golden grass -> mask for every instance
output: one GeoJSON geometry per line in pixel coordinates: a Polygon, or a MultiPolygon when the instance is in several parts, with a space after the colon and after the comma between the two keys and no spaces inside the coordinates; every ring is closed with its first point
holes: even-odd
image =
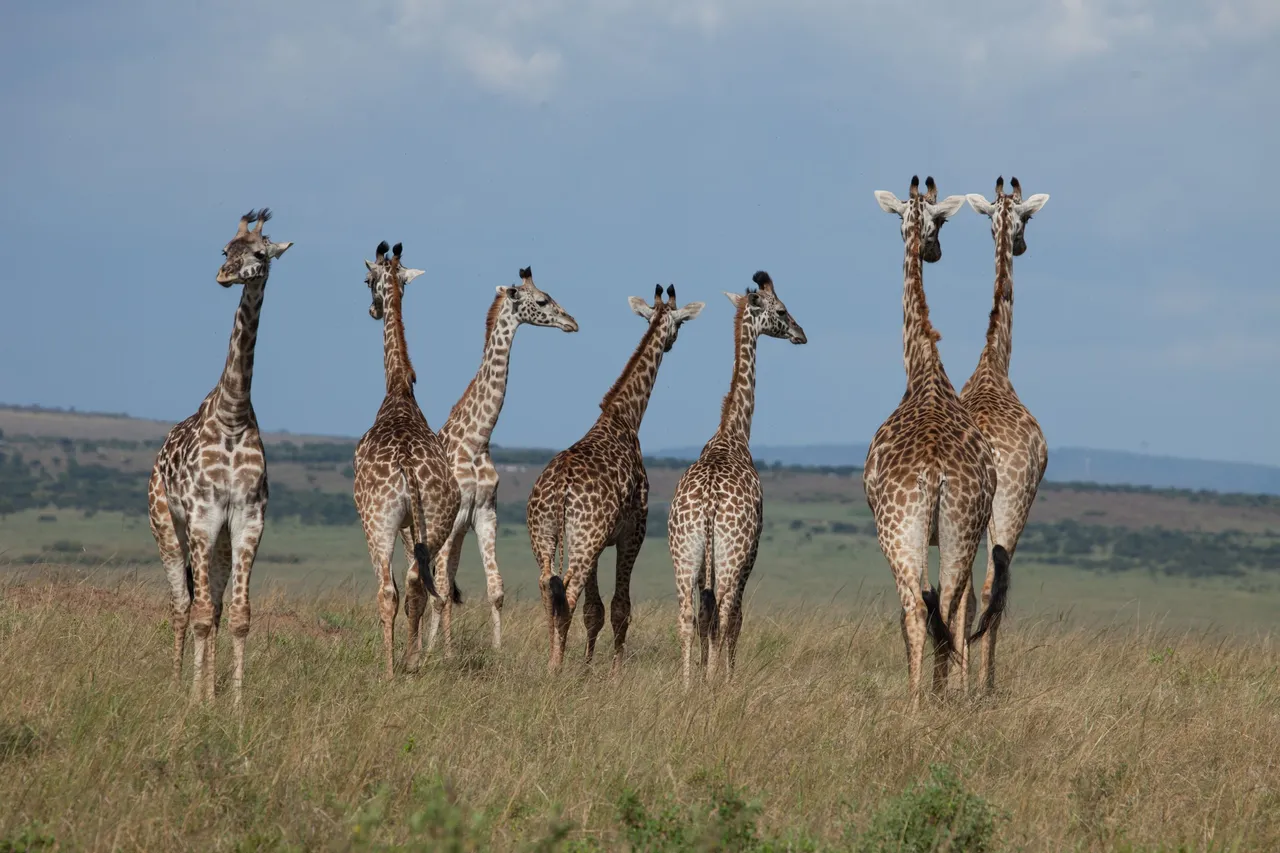
{"type": "MultiPolygon", "coordinates": [[[[995,848],[1012,850],[1139,849],[1280,849],[1280,682],[1274,638],[1174,632],[1135,623],[1091,630],[1023,615],[1005,625],[999,696],[927,702],[916,717],[905,714],[905,665],[898,625],[881,612],[754,608],[746,617],[734,684],[681,692],[671,606],[639,606],[624,674],[610,681],[608,627],[595,669],[582,671],[580,620],[571,635],[573,659],[559,679],[545,675],[547,633],[539,605],[518,603],[506,609],[506,647],[497,655],[486,649],[487,607],[467,606],[457,627],[461,656],[388,683],[381,678],[374,601],[346,596],[308,602],[279,596],[256,602],[242,717],[223,699],[199,708],[168,681],[171,637],[159,588],[126,582],[111,589],[39,581],[0,587],[0,841],[50,837],[65,849],[357,849],[417,842],[424,849],[445,849],[440,824],[459,820],[472,844],[501,850],[595,842],[620,850],[616,803],[628,789],[646,803],[700,803],[726,782],[760,804],[759,831],[837,849],[885,803],[940,763],[954,767],[970,789],[1000,810],[995,848]]],[[[231,654],[224,637],[219,686],[224,691],[231,654]]]]}

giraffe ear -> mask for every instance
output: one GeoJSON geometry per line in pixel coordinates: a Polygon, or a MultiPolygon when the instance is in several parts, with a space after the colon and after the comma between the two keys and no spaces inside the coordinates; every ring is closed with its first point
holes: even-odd
{"type": "Polygon", "coordinates": [[[678,323],[682,323],[696,318],[701,311],[705,306],[705,302],[691,302],[681,308],[677,309],[675,313],[675,318],[678,323]]]}
{"type": "Polygon", "coordinates": [[[994,212],[994,206],[981,194],[974,193],[966,196],[967,202],[974,211],[982,215],[991,216],[994,212]]]}
{"type": "Polygon", "coordinates": [[[496,293],[499,295],[503,295],[514,300],[518,298],[519,294],[519,289],[513,286],[500,285],[496,287],[496,293]]]}
{"type": "Polygon", "coordinates": [[[723,291],[724,294],[735,307],[738,307],[741,303],[745,296],[742,294],[725,291],[723,291]]]}
{"type": "Polygon", "coordinates": [[[1017,205],[1016,209],[1019,216],[1025,219],[1035,213],[1039,212],[1049,199],[1049,194],[1035,194],[1030,197],[1021,203],[1017,205]]]}
{"type": "Polygon", "coordinates": [[[400,270],[400,277],[402,281],[406,285],[416,278],[423,274],[426,271],[418,269],[405,268],[400,270]]]}
{"type": "Polygon", "coordinates": [[[962,208],[966,201],[966,197],[962,195],[954,195],[948,197],[937,203],[931,206],[931,211],[936,220],[939,218],[944,221],[949,220],[962,208]]]}
{"type": "Polygon", "coordinates": [[[631,296],[628,300],[633,312],[646,320],[650,320],[654,313],[654,308],[650,305],[641,297],[631,296]]]}
{"type": "Polygon", "coordinates": [[[366,259],[365,258],[364,263],[368,271],[373,271],[375,264],[366,259]]]}
{"type": "Polygon", "coordinates": [[[273,259],[278,258],[286,252],[293,244],[292,242],[283,242],[281,243],[269,243],[268,253],[269,257],[273,259]]]}
{"type": "Polygon", "coordinates": [[[886,212],[901,215],[907,206],[890,191],[875,191],[874,195],[881,208],[886,212]]]}

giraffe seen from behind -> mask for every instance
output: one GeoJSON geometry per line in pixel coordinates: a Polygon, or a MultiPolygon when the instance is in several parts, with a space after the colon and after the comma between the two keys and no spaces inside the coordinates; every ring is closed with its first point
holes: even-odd
{"type": "Polygon", "coordinates": [[[402,245],[397,243],[389,254],[385,240],[377,246],[374,262],[366,261],[366,282],[371,292],[370,316],[384,323],[385,396],[372,425],[357,444],[354,460],[354,497],[378,582],[377,601],[383,636],[384,660],[387,676],[394,675],[394,625],[399,599],[392,563],[397,535],[402,536],[409,561],[405,582],[405,609],[409,631],[403,662],[406,670],[416,669],[421,649],[420,625],[428,596],[438,597],[437,578],[444,575],[449,534],[459,506],[459,492],[441,440],[429,427],[414,395],[416,374],[408,356],[401,303],[405,286],[424,272],[401,266],[402,245]]]}
{"type": "MultiPolygon", "coordinates": [[[[911,709],[919,707],[925,638],[928,633],[934,640],[934,692],[941,693],[945,688],[951,656],[958,654],[962,680],[967,691],[967,644],[962,642],[957,650],[952,637],[963,636],[972,617],[966,608],[974,557],[989,520],[996,483],[996,471],[990,445],[960,402],[944,369],[936,346],[940,337],[930,321],[922,280],[922,263],[941,259],[940,228],[966,203],[963,196],[950,196],[939,203],[933,178],[926,179],[926,193],[920,193],[918,177],[912,177],[909,198],[903,202],[887,190],[874,193],[883,210],[900,216],[903,243],[903,341],[907,386],[901,402],[873,436],[864,468],[863,486],[876,522],[879,542],[893,573],[903,612],[902,623],[907,654],[911,709]],[[928,548],[935,543],[940,551],[939,589],[936,593],[928,587],[928,548]]],[[[998,542],[994,549],[997,571],[1007,572],[1008,554],[998,542]]]]}
{"type": "Polygon", "coordinates": [[[159,452],[149,482],[149,518],[170,586],[174,635],[173,678],[179,681],[188,625],[195,631],[192,699],[213,699],[215,692],[215,653],[226,588],[231,583],[230,625],[234,659],[232,688],[235,705],[241,704],[246,642],[251,618],[249,595],[250,577],[263,531],[268,495],[265,455],[250,395],[257,333],[271,263],[291,247],[291,242],[274,243],[261,230],[272,214],[265,208],[242,215],[235,237],[222,249],[225,260],[215,278],[225,289],[240,283],[242,290],[224,369],[218,382],[193,415],[171,428],[159,452]]]}
{"type": "Polygon", "coordinates": [[[631,309],[649,325],[622,373],[600,403],[601,415],[582,439],[552,459],[535,482],[525,511],[531,544],[540,570],[539,584],[547,616],[550,641],[549,671],[558,671],[562,665],[569,626],[580,596],[585,595],[583,618],[587,636],[586,661],[591,662],[597,637],[604,625],[604,608],[598,586],[598,560],[605,547],[615,546],[617,558],[617,578],[609,615],[614,636],[613,673],[621,666],[631,609],[630,576],[647,530],[648,484],[638,434],[664,354],[673,348],[682,324],[696,317],[705,304],[697,301],[678,308],[673,285],[667,289],[666,302],[658,285],[652,306],[639,297],[630,297],[631,309]],[[561,556],[562,573],[557,573],[556,556],[561,556]]]}
{"type": "MultiPolygon", "coordinates": [[[[504,403],[513,341],[518,328],[525,324],[576,332],[578,324],[556,301],[534,284],[531,268],[520,269],[520,286],[499,286],[486,316],[484,348],[480,367],[439,432],[459,488],[461,504],[452,528],[446,584],[456,590],[455,578],[461,554],[461,546],[468,529],[475,530],[485,573],[492,620],[492,644],[495,649],[501,648],[501,613],[505,593],[496,557],[498,473],[490,454],[490,439],[504,403]]],[[[435,598],[427,641],[428,651],[432,647],[443,602],[435,598]]]]}
{"type": "Polygon", "coordinates": [[[749,445],[755,395],[757,341],[761,335],[785,339],[794,344],[805,344],[808,338],[778,296],[769,274],[761,270],[752,277],[759,290],[725,294],[735,307],[733,371],[729,389],[723,401],[719,428],[701,451],[699,458],[680,478],[671,504],[668,524],[670,552],[675,571],[679,608],[678,629],[682,646],[683,686],[690,687],[692,643],[696,620],[705,674],[709,680],[716,674],[718,660],[724,656],[726,677],[732,677],[741,622],[744,589],[756,559],[763,517],[763,493],[749,445]]]}
{"type": "Polygon", "coordinates": [[[991,444],[998,476],[987,537],[988,549],[987,569],[982,591],[984,616],[970,642],[982,638],[982,657],[979,670],[979,684],[994,690],[996,636],[1007,599],[1009,572],[997,573],[992,552],[996,543],[1004,547],[1011,561],[1047,466],[1047,442],[1037,421],[1019,399],[1009,377],[1012,337],[1013,288],[1013,258],[1026,252],[1025,229],[1028,222],[1047,202],[1050,196],[1038,193],[1024,200],[1018,178],[1011,178],[1012,193],[1005,194],[1002,176],[996,182],[994,203],[979,194],[968,194],[967,201],[975,211],[990,218],[995,250],[995,289],[985,345],[976,368],[960,392],[960,401],[991,444]]]}

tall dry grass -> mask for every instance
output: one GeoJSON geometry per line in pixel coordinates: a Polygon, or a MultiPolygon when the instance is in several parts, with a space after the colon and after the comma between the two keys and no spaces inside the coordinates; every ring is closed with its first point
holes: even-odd
{"type": "MultiPolygon", "coordinates": [[[[243,715],[238,717],[224,699],[202,708],[168,682],[171,637],[159,588],[131,583],[104,590],[85,584],[31,582],[0,588],[0,850],[47,840],[64,849],[229,850],[272,849],[365,849],[412,843],[424,849],[493,849],[624,848],[618,805],[626,795],[655,809],[710,802],[728,784],[759,805],[758,833],[806,849],[843,849],[885,804],[943,763],[998,811],[992,850],[1280,849],[1280,678],[1273,638],[1248,641],[1133,624],[1092,631],[1022,614],[1002,631],[1002,693],[991,698],[930,700],[916,717],[905,714],[905,656],[896,620],[882,613],[755,609],[747,613],[735,684],[685,693],[678,687],[678,648],[670,606],[639,606],[624,675],[608,679],[609,631],[598,667],[586,673],[574,659],[558,679],[545,675],[547,637],[540,606],[508,606],[506,648],[489,652],[486,608],[466,607],[459,629],[461,654],[454,662],[431,661],[420,674],[383,681],[377,658],[380,643],[372,601],[344,596],[308,602],[277,598],[255,603],[243,715]]],[[[572,653],[581,656],[581,628],[575,624],[572,653]]],[[[221,690],[231,655],[221,654],[221,690]]]]}

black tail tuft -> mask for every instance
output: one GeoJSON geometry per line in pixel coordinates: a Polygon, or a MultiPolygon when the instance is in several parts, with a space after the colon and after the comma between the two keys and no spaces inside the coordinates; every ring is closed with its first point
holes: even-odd
{"type": "Polygon", "coordinates": [[[940,602],[937,590],[927,589],[922,592],[922,598],[926,607],[927,632],[933,642],[935,649],[940,649],[949,654],[954,653],[954,641],[951,633],[941,613],[940,602]]]}
{"type": "Polygon", "coordinates": [[[191,563],[187,562],[185,565],[185,581],[189,599],[190,600],[194,600],[194,582],[193,569],[191,563]]]}
{"type": "Polygon", "coordinates": [[[563,581],[560,576],[553,574],[548,581],[548,585],[552,606],[552,613],[554,617],[559,618],[568,614],[568,607],[566,590],[563,581]]]}
{"type": "Polygon", "coordinates": [[[1010,580],[1010,556],[1003,546],[997,545],[992,548],[992,558],[994,575],[991,594],[987,606],[980,619],[976,630],[969,638],[968,642],[972,643],[981,637],[991,628],[998,626],[1006,606],[1010,580]]]}
{"type": "Polygon", "coordinates": [[[714,593],[711,589],[703,589],[701,593],[701,611],[705,618],[709,620],[712,632],[716,631],[716,601],[714,593]]]}
{"type": "Polygon", "coordinates": [[[451,596],[453,604],[458,605],[463,605],[463,596],[458,586],[455,581],[452,585],[452,589],[451,596]]]}
{"type": "Polygon", "coordinates": [[[414,559],[418,566],[419,574],[429,594],[433,597],[439,598],[431,568],[431,560],[429,552],[425,544],[416,542],[413,549],[414,559]]]}

